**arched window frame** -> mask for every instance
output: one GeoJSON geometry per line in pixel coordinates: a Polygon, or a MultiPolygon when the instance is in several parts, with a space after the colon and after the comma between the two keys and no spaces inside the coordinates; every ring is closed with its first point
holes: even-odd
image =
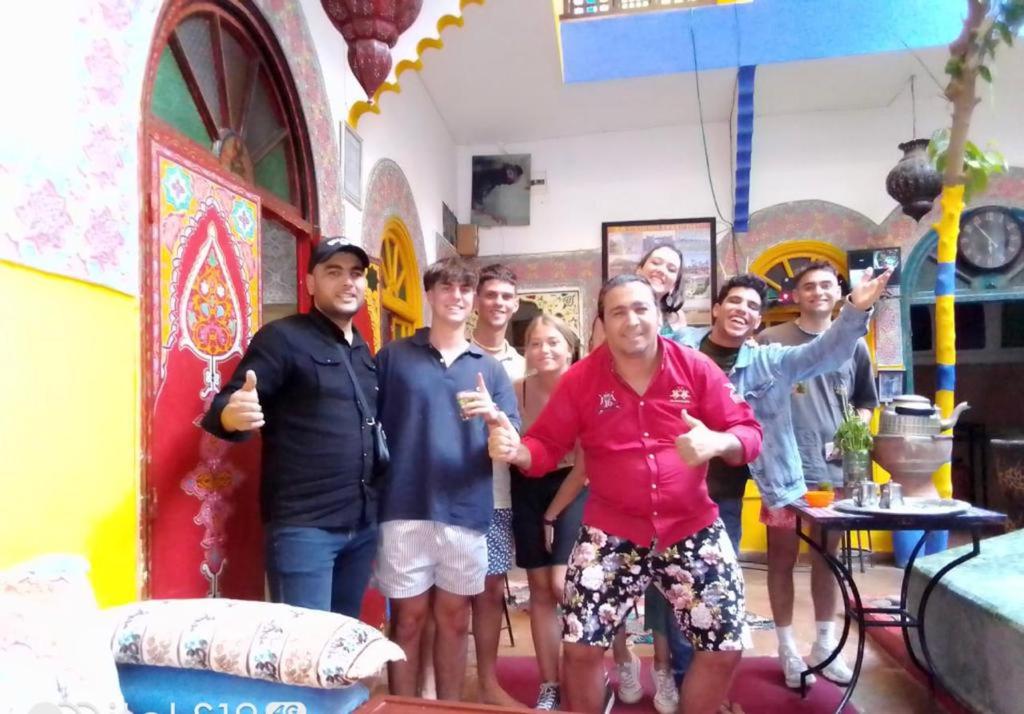
{"type": "MultiPolygon", "coordinates": [[[[169,43],[180,63],[172,36],[180,24],[189,17],[203,13],[212,14],[214,19],[214,48],[219,50],[221,43],[218,38],[227,24],[248,41],[266,67],[279,108],[291,139],[293,165],[291,174],[293,202],[286,201],[265,188],[235,175],[235,179],[259,195],[265,216],[278,221],[295,236],[297,243],[297,283],[299,287],[298,304],[303,311],[310,307],[310,298],[302,288],[306,264],[311,246],[320,238],[319,212],[311,144],[299,94],[283,52],[271,28],[258,10],[247,0],[172,0],[163,7],[152,44],[145,77],[142,104],[141,156],[148,156],[150,140],[156,139],[178,151],[187,158],[213,170],[225,171],[210,145],[203,146],[151,112],[154,85],[161,55],[169,43]]],[[[154,180],[149,162],[144,160],[141,169],[144,192],[148,192],[154,180]]],[[[199,91],[198,83],[185,78],[194,99],[199,91]]],[[[146,244],[147,219],[142,227],[142,243],[146,244]]],[[[208,115],[204,120],[208,133],[213,133],[208,115]]],[[[249,83],[256,84],[255,71],[249,83]]],[[[225,89],[221,87],[222,102],[225,89]]]]}
{"type": "Polygon", "coordinates": [[[421,274],[416,258],[411,235],[401,219],[393,217],[387,221],[382,232],[381,249],[382,305],[389,314],[387,333],[384,337],[385,341],[411,336],[415,329],[423,325],[422,308],[421,274]]]}

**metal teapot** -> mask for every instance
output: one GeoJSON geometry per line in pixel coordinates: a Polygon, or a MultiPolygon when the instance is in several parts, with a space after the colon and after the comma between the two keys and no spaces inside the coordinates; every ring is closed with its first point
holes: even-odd
{"type": "Polygon", "coordinates": [[[954,427],[963,411],[970,406],[966,403],[958,404],[948,419],[941,419],[937,409],[927,398],[915,395],[900,395],[881,412],[878,432],[873,441],[872,459],[890,473],[894,481],[905,486],[908,493],[917,493],[923,488],[933,490],[931,476],[941,466],[950,461],[953,439],[951,435],[942,435],[942,431],[954,427]]]}
{"type": "Polygon", "coordinates": [[[957,405],[947,419],[941,418],[937,407],[927,398],[917,395],[902,395],[897,397],[882,411],[879,424],[878,434],[896,436],[931,436],[936,435],[955,426],[962,412],[969,408],[969,403],[963,402],[957,405]]]}

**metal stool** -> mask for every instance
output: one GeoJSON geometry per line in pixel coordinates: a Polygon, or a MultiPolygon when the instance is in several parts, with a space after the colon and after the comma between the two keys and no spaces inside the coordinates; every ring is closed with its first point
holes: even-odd
{"type": "Polygon", "coordinates": [[[860,573],[865,573],[864,556],[866,551],[868,554],[868,566],[872,566],[871,559],[873,552],[873,546],[871,532],[866,530],[868,547],[865,552],[862,540],[861,531],[844,531],[842,537],[840,557],[849,571],[852,572],[853,568],[853,558],[852,533],[856,534],[859,569],[860,573]]]}
{"type": "Polygon", "coordinates": [[[509,605],[512,599],[507,573],[504,576],[505,596],[503,600],[503,608],[505,624],[500,629],[507,630],[511,646],[515,647],[514,635],[511,623],[509,605]]]}

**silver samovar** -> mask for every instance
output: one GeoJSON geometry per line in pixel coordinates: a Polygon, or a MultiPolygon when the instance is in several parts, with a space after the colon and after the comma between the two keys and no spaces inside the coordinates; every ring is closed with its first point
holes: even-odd
{"type": "Polygon", "coordinates": [[[935,471],[951,460],[953,436],[940,433],[954,427],[963,411],[970,407],[966,402],[958,404],[948,419],[940,418],[938,410],[927,398],[915,395],[902,395],[897,398],[881,412],[878,432],[874,439],[872,459],[891,474],[893,481],[903,485],[906,492],[914,492],[931,487],[931,478],[935,471]]]}

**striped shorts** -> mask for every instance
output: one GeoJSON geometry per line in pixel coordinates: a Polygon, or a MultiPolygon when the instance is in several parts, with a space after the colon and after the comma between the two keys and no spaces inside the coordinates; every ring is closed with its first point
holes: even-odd
{"type": "Polygon", "coordinates": [[[483,592],[488,562],[486,534],[466,528],[433,521],[396,520],[381,523],[374,572],[377,587],[384,596],[390,598],[408,598],[422,594],[434,586],[455,595],[472,596],[483,592]]]}

